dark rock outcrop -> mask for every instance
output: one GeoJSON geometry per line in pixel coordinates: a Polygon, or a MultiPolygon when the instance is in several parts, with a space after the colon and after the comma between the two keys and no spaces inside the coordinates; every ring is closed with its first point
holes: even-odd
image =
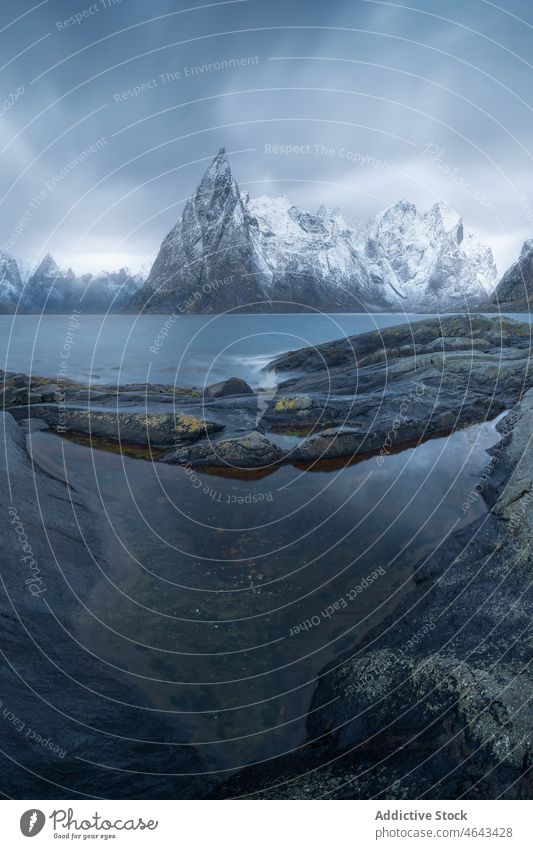
{"type": "Polygon", "coordinates": [[[143,446],[156,449],[169,447],[183,441],[194,441],[223,430],[223,425],[185,412],[164,412],[158,411],[134,412],[92,408],[88,410],[71,407],[65,410],[53,405],[46,407],[37,404],[32,408],[36,417],[43,419],[60,433],[71,431],[121,443],[143,446]]]}
{"type": "Polygon", "coordinates": [[[488,306],[489,311],[530,312],[533,301],[533,239],[529,239],[524,242],[519,258],[505,273],[498,284],[488,306]]]}
{"type": "Polygon", "coordinates": [[[263,434],[256,430],[241,436],[198,444],[179,452],[178,461],[189,465],[224,466],[233,467],[238,469],[247,468],[254,468],[258,469],[278,463],[284,458],[284,452],[263,434]]]}
{"type": "MultiPolygon", "coordinates": [[[[370,452],[387,454],[405,444],[489,419],[516,403],[526,389],[533,386],[531,362],[531,326],[506,319],[470,315],[432,319],[394,327],[291,352],[279,357],[268,366],[279,378],[287,371],[291,376],[274,387],[260,410],[258,399],[245,382],[234,378],[214,388],[215,396],[203,395],[198,390],[156,385],[97,386],[87,387],[72,383],[57,387],[52,380],[5,374],[2,388],[5,407],[19,418],[39,417],[58,431],[87,434],[122,443],[164,449],[185,442],[197,442],[194,452],[163,453],[158,459],[174,462],[210,463],[214,458],[212,436],[223,431],[224,442],[241,454],[246,466],[253,465],[254,453],[240,444],[253,432],[262,431],[273,447],[257,452],[256,464],[303,461],[349,456],[370,452]],[[294,437],[286,451],[276,445],[276,434],[294,437]],[[233,388],[241,394],[226,394],[233,388]]],[[[237,463],[237,454],[231,453],[227,461],[237,463]]]]}
{"type": "Polygon", "coordinates": [[[276,370],[278,377],[285,371],[297,375],[279,383],[277,395],[263,419],[273,427],[308,426],[312,433],[291,452],[292,459],[309,459],[347,455],[358,452],[388,450],[409,441],[486,420],[514,404],[533,383],[531,364],[531,326],[509,320],[472,315],[447,317],[441,320],[431,319],[372,332],[288,353],[271,362],[267,368],[276,370]]]}
{"type": "Polygon", "coordinates": [[[250,395],[254,395],[253,391],[247,382],[240,378],[233,377],[209,386],[204,390],[204,398],[215,398],[231,396],[250,395]]]}

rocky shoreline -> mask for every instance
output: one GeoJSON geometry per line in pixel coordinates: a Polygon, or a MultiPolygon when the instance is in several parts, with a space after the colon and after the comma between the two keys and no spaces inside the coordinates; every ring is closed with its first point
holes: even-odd
{"type": "Polygon", "coordinates": [[[276,385],[253,389],[237,377],[205,389],[160,385],[90,386],[16,374],[3,374],[3,406],[19,420],[32,420],[28,427],[48,427],[67,437],[82,435],[128,450],[143,451],[152,459],[192,466],[220,466],[232,469],[265,469],[281,463],[314,463],[321,460],[373,453],[386,454],[404,444],[490,419],[512,406],[533,383],[533,373],[530,367],[531,325],[507,319],[474,315],[434,318],[371,332],[284,354],[267,365],[265,378],[275,375],[276,385]]]}
{"type": "Polygon", "coordinates": [[[533,390],[529,390],[517,407],[498,425],[503,439],[492,451],[488,475],[473,488],[473,497],[484,497],[492,510],[484,517],[448,539],[446,544],[413,568],[416,588],[383,624],[355,647],[352,654],[324,669],[319,676],[307,723],[307,745],[265,767],[249,767],[215,792],[214,798],[252,797],[269,799],[312,798],[363,799],[528,799],[533,792],[532,677],[530,666],[532,650],[531,544],[533,521],[533,390]]]}
{"type": "MultiPolygon", "coordinates": [[[[228,381],[203,391],[166,386],[91,387],[20,375],[4,375],[2,424],[4,437],[1,535],[4,554],[4,599],[0,612],[6,629],[1,702],[14,731],[5,748],[15,767],[3,790],[39,798],[72,797],[82,783],[86,796],[164,798],[251,796],[261,798],[530,798],[532,790],[531,674],[528,668],[531,652],[530,540],[533,523],[533,383],[529,367],[531,327],[514,321],[456,316],[404,325],[289,353],[267,367],[285,378],[266,401],[241,381],[228,381]],[[369,450],[384,456],[404,442],[481,421],[512,407],[499,426],[503,439],[493,450],[488,473],[473,487],[472,498],[484,498],[491,510],[411,569],[416,588],[385,621],[342,659],[320,672],[307,723],[307,743],[302,748],[263,767],[248,767],[222,785],[206,778],[211,764],[193,747],[147,747],[138,739],[138,714],[123,704],[144,704],[147,695],[88,657],[69,635],[79,633],[80,599],[88,599],[99,568],[105,567],[96,506],[33,464],[26,450],[23,433],[47,427],[65,436],[93,436],[122,448],[134,447],[161,461],[195,465],[227,465],[256,470],[286,462],[352,456],[369,450]],[[202,779],[164,778],[173,772],[178,758],[181,772],[204,774],[202,779]],[[26,574],[20,546],[26,543],[31,549],[26,574]],[[38,735],[20,747],[23,728],[38,735]],[[276,443],[280,434],[294,440],[290,449],[276,443]],[[52,761],[41,740],[57,748],[52,761]],[[113,763],[117,769],[102,771],[98,763],[113,763]]],[[[179,728],[151,720],[150,739],[165,739],[170,728],[179,737],[179,728]]],[[[468,499],[457,510],[468,512],[468,499]]]]}

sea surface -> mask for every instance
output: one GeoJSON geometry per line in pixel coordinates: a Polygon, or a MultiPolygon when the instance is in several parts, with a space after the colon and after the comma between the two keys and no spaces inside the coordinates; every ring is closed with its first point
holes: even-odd
{"type": "MultiPolygon", "coordinates": [[[[64,377],[76,381],[117,384],[149,382],[201,387],[232,376],[242,377],[255,387],[261,382],[263,366],[279,353],[355,334],[431,317],[411,314],[317,314],[259,315],[179,316],[153,315],[143,316],[117,315],[102,316],[78,315],[73,323],[68,316],[0,316],[0,369],[53,377],[62,371],[64,377]]],[[[513,318],[529,321],[529,314],[513,314],[513,318]]]]}
{"type": "MultiPolygon", "coordinates": [[[[82,492],[99,515],[106,556],[95,568],[94,587],[79,614],[76,641],[139,688],[139,699],[167,721],[169,745],[182,742],[199,747],[215,774],[224,775],[242,765],[274,758],[306,742],[306,719],[317,677],[337,658],[356,651],[363,637],[386,619],[413,585],[413,572],[436,546],[446,545],[446,536],[486,513],[486,505],[474,486],[490,459],[487,450],[499,440],[495,421],[390,453],[381,465],[371,456],[351,463],[347,459],[316,464],[311,471],[291,464],[261,472],[233,474],[186,469],[98,450],[43,431],[27,437],[30,449],[38,464],[82,492]]],[[[69,377],[97,382],[159,382],[198,386],[234,375],[258,384],[261,367],[278,352],[401,322],[401,315],[269,316],[179,317],[155,354],[149,350],[166,319],[160,316],[81,317],[70,346],[69,377]]],[[[66,317],[17,317],[10,335],[11,317],[0,317],[3,368],[54,376],[69,321],[66,317]]],[[[140,710],[136,738],[151,740],[150,712],[140,710]]]]}

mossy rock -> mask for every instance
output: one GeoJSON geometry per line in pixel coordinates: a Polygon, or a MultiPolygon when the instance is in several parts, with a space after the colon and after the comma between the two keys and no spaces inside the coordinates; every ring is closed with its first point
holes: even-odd
{"type": "Polygon", "coordinates": [[[195,416],[184,414],[178,414],[175,418],[175,428],[176,434],[180,437],[197,437],[206,434],[215,433],[222,429],[222,426],[214,422],[203,419],[195,416]]]}
{"type": "Polygon", "coordinates": [[[280,412],[309,410],[312,406],[312,399],[308,396],[297,396],[293,397],[286,397],[277,399],[274,406],[275,411],[280,412]]]}

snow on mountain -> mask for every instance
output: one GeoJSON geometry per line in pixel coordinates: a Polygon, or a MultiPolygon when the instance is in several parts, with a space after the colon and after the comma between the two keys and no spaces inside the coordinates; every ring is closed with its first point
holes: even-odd
{"type": "Polygon", "coordinates": [[[412,203],[402,200],[374,216],[369,222],[359,246],[367,258],[375,274],[382,276],[406,302],[406,309],[435,309],[474,306],[483,302],[495,286],[497,273],[491,250],[471,234],[464,235],[462,219],[455,210],[442,203],[438,203],[421,215],[412,203]]]}
{"type": "Polygon", "coordinates": [[[409,201],[401,201],[376,214],[366,225],[350,225],[339,210],[320,206],[316,214],[298,208],[285,196],[251,198],[240,191],[223,148],[209,165],[193,196],[187,201],[182,216],[163,241],[144,285],[142,276],[126,269],[78,276],[70,269],[60,269],[49,253],[30,274],[22,273],[15,259],[0,252],[0,312],[14,312],[20,297],[21,312],[67,313],[74,309],[94,313],[146,310],[150,312],[216,313],[236,308],[252,312],[271,310],[288,312],[312,309],[327,311],[435,311],[476,308],[486,302],[495,289],[496,271],[491,250],[471,234],[464,234],[462,220],[454,210],[440,202],[422,214],[409,201]]]}
{"type": "Polygon", "coordinates": [[[133,298],[132,309],[144,307],[153,312],[166,311],[169,306],[183,312],[216,312],[234,306],[235,302],[242,303],[269,300],[265,288],[270,282],[271,272],[258,251],[256,243],[257,234],[251,223],[246,200],[242,197],[232,176],[227,158],[221,151],[207,169],[194,195],[186,203],[181,220],[171,230],[163,241],[146,284],[133,298]]]}
{"type": "Polygon", "coordinates": [[[31,275],[35,267],[35,263],[30,262],[20,257],[16,257],[16,263],[17,263],[20,276],[23,285],[25,284],[31,275]]]}
{"type": "Polygon", "coordinates": [[[116,271],[102,271],[96,274],[87,274],[78,278],[79,298],[79,309],[86,313],[121,312],[142,284],[145,278],[142,274],[133,273],[128,268],[124,267],[116,271]]]}
{"type": "Polygon", "coordinates": [[[60,269],[51,255],[47,254],[29,277],[24,287],[22,298],[22,307],[27,312],[38,312],[57,313],[68,312],[76,284],[76,276],[72,269],[64,270],[60,269]]]}
{"type": "Polygon", "coordinates": [[[22,284],[17,262],[14,258],[0,251],[0,313],[13,313],[17,306],[21,294],[22,284]]]}
{"type": "Polygon", "coordinates": [[[78,276],[70,269],[60,269],[51,255],[47,254],[41,262],[30,275],[24,287],[21,304],[24,311],[30,313],[68,313],[75,309],[88,314],[100,314],[109,311],[120,312],[130,300],[143,281],[142,277],[123,268],[118,271],[103,271],[97,274],[87,274],[78,276]]]}
{"type": "Polygon", "coordinates": [[[257,250],[268,270],[268,279],[273,299],[292,301],[299,305],[321,308],[328,308],[329,303],[339,308],[345,305],[348,309],[358,302],[357,295],[367,290],[370,297],[373,287],[373,283],[357,252],[354,229],[349,228],[339,210],[331,211],[322,206],[316,215],[303,211],[292,204],[288,198],[264,196],[247,202],[247,211],[251,217],[252,233],[257,250]],[[353,280],[358,280],[358,292],[354,291],[353,280]]]}
{"type": "Polygon", "coordinates": [[[490,249],[468,233],[465,237],[461,219],[455,211],[440,202],[421,215],[412,203],[401,201],[374,216],[366,226],[352,227],[338,211],[321,206],[316,214],[299,209],[288,198],[264,196],[252,200],[238,188],[223,148],[207,169],[194,195],[187,201],[181,218],[164,240],[148,278],[132,299],[131,310],[214,313],[237,307],[254,312],[265,310],[296,311],[306,308],[333,311],[386,310],[394,311],[443,310],[454,308],[472,308],[484,302],[496,283],[496,270],[490,249]]]}

